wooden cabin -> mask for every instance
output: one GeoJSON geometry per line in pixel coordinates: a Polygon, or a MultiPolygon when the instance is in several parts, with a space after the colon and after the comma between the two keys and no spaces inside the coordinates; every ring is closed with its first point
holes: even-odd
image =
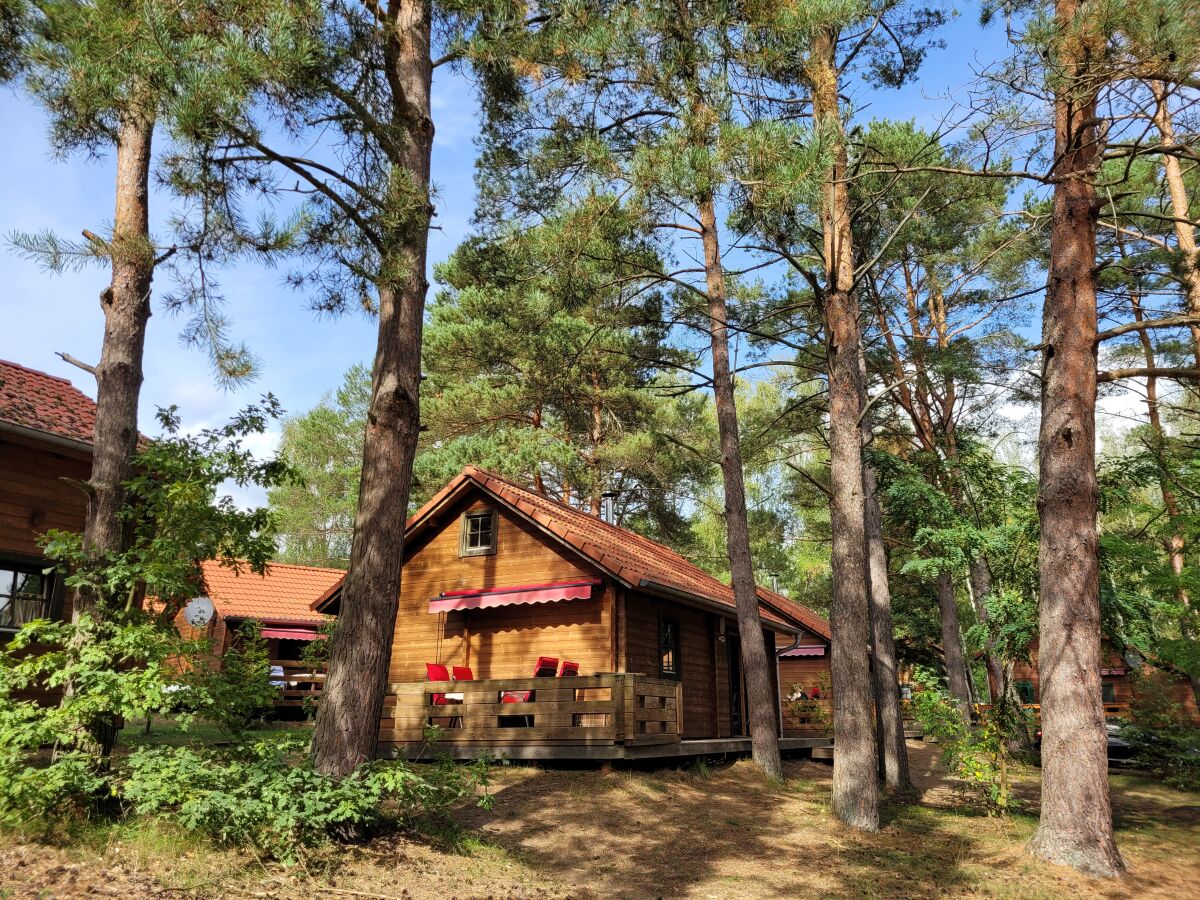
{"type": "MultiPolygon", "coordinates": [[[[1137,656],[1125,657],[1105,639],[1102,645],[1101,683],[1102,697],[1106,717],[1129,718],[1137,687],[1136,674],[1159,677],[1166,681],[1170,699],[1179,706],[1182,716],[1200,726],[1200,714],[1190,682],[1186,675],[1137,656]]],[[[1036,712],[1040,710],[1040,681],[1038,669],[1038,642],[1035,638],[1030,647],[1030,663],[1015,663],[1012,678],[1015,689],[1024,704],[1036,712]]]]}
{"type": "Polygon", "coordinates": [[[64,379],[0,359],[0,643],[4,643],[23,625],[38,618],[65,619],[71,616],[70,599],[60,576],[43,574],[48,564],[38,542],[48,529],[82,531],[87,509],[87,495],[81,485],[90,477],[96,407],[94,401],[64,379]]]}
{"type": "Polygon", "coordinates": [[[783,735],[798,736],[828,732],[832,724],[832,696],[830,663],[831,635],[829,622],[811,613],[804,621],[807,632],[796,645],[778,652],[779,679],[783,698],[783,735]]]}
{"type": "MultiPolygon", "coordinates": [[[[486,749],[501,755],[526,758],[617,758],[748,750],[745,688],[736,608],[731,588],[666,547],[572,507],[547,498],[479,468],[468,466],[408,521],[401,593],[392,647],[389,694],[379,736],[380,755],[411,755],[420,751],[426,726],[441,725],[440,748],[462,758],[486,749]],[[533,677],[536,663],[542,657],[577,666],[577,677],[533,677]],[[460,680],[430,682],[430,666],[459,667],[460,680]]],[[[782,725],[775,653],[811,636],[819,616],[778,594],[759,589],[759,620],[770,658],[776,715],[782,725]]],[[[792,739],[795,747],[829,742],[823,738],[792,739]]],[[[317,608],[336,613],[336,600],[317,608]]]]}
{"type": "Polygon", "coordinates": [[[212,602],[216,612],[205,625],[198,628],[188,623],[182,610],[175,618],[176,625],[185,637],[210,639],[217,658],[237,643],[242,624],[252,621],[259,624],[262,636],[267,642],[273,681],[281,688],[275,708],[302,707],[318,698],[325,679],[324,669],[300,660],[307,643],[325,638],[322,627],[330,617],[314,611],[314,607],[337,597],[346,573],[342,570],[271,562],[263,575],[254,574],[244,563],[234,567],[207,560],[202,565],[205,594],[212,602]]]}

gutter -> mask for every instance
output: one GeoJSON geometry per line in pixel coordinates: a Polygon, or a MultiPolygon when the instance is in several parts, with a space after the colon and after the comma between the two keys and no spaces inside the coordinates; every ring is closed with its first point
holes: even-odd
{"type": "Polygon", "coordinates": [[[86,442],[19,425],[4,421],[0,421],[0,434],[7,433],[19,437],[86,454],[89,457],[93,455],[94,449],[93,444],[86,442]]]}
{"type": "MultiPolygon", "coordinates": [[[[673,599],[680,600],[698,606],[725,614],[730,614],[731,608],[736,616],[736,609],[725,604],[710,600],[687,591],[647,579],[641,579],[637,585],[648,592],[673,599]]],[[[767,627],[795,635],[798,642],[802,631],[784,622],[775,623],[763,617],[760,610],[759,620],[767,627]]]]}

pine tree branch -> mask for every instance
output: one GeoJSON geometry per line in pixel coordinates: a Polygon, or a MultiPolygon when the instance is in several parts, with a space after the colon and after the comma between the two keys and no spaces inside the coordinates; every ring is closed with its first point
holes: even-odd
{"type": "Polygon", "coordinates": [[[1185,314],[1150,320],[1146,320],[1126,323],[1099,333],[1096,338],[1097,342],[1108,340],[1128,333],[1159,328],[1171,328],[1194,324],[1200,324],[1200,314],[1185,314]]]}
{"type": "Polygon", "coordinates": [[[56,351],[56,355],[60,357],[63,361],[75,366],[89,373],[94,377],[96,374],[96,367],[80,360],[68,353],[60,351],[56,351]]]}
{"type": "Polygon", "coordinates": [[[1141,368],[1133,368],[1117,369],[1099,372],[1097,378],[1098,383],[1110,383],[1124,378],[1145,377],[1191,380],[1200,381],[1200,368],[1139,367],[1141,368]]]}

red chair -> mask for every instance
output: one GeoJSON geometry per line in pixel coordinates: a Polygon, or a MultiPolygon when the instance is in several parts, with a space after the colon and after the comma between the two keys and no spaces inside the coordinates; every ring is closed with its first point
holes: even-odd
{"type": "Polygon", "coordinates": [[[533,677],[555,677],[558,667],[558,659],[556,658],[542,656],[536,661],[533,677]]]}
{"type": "MultiPolygon", "coordinates": [[[[439,664],[432,664],[426,663],[428,681],[450,681],[451,677],[447,666],[439,664]]],[[[461,700],[456,701],[447,697],[445,693],[435,693],[431,695],[431,703],[434,705],[447,705],[457,702],[461,702],[461,700]]]]}
{"type": "Polygon", "coordinates": [[[559,677],[571,677],[579,675],[579,664],[575,662],[563,661],[559,673],[559,677]]]}
{"type": "Polygon", "coordinates": [[[469,681],[473,680],[473,673],[470,667],[453,666],[452,671],[453,679],[456,681],[469,681]]]}

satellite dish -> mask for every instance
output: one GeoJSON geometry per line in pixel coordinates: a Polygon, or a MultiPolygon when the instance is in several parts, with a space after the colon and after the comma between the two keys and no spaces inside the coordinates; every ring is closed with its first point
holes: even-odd
{"type": "Polygon", "coordinates": [[[211,600],[203,595],[191,600],[185,607],[183,611],[184,619],[192,626],[198,628],[205,627],[212,619],[215,613],[215,607],[211,600]]]}

